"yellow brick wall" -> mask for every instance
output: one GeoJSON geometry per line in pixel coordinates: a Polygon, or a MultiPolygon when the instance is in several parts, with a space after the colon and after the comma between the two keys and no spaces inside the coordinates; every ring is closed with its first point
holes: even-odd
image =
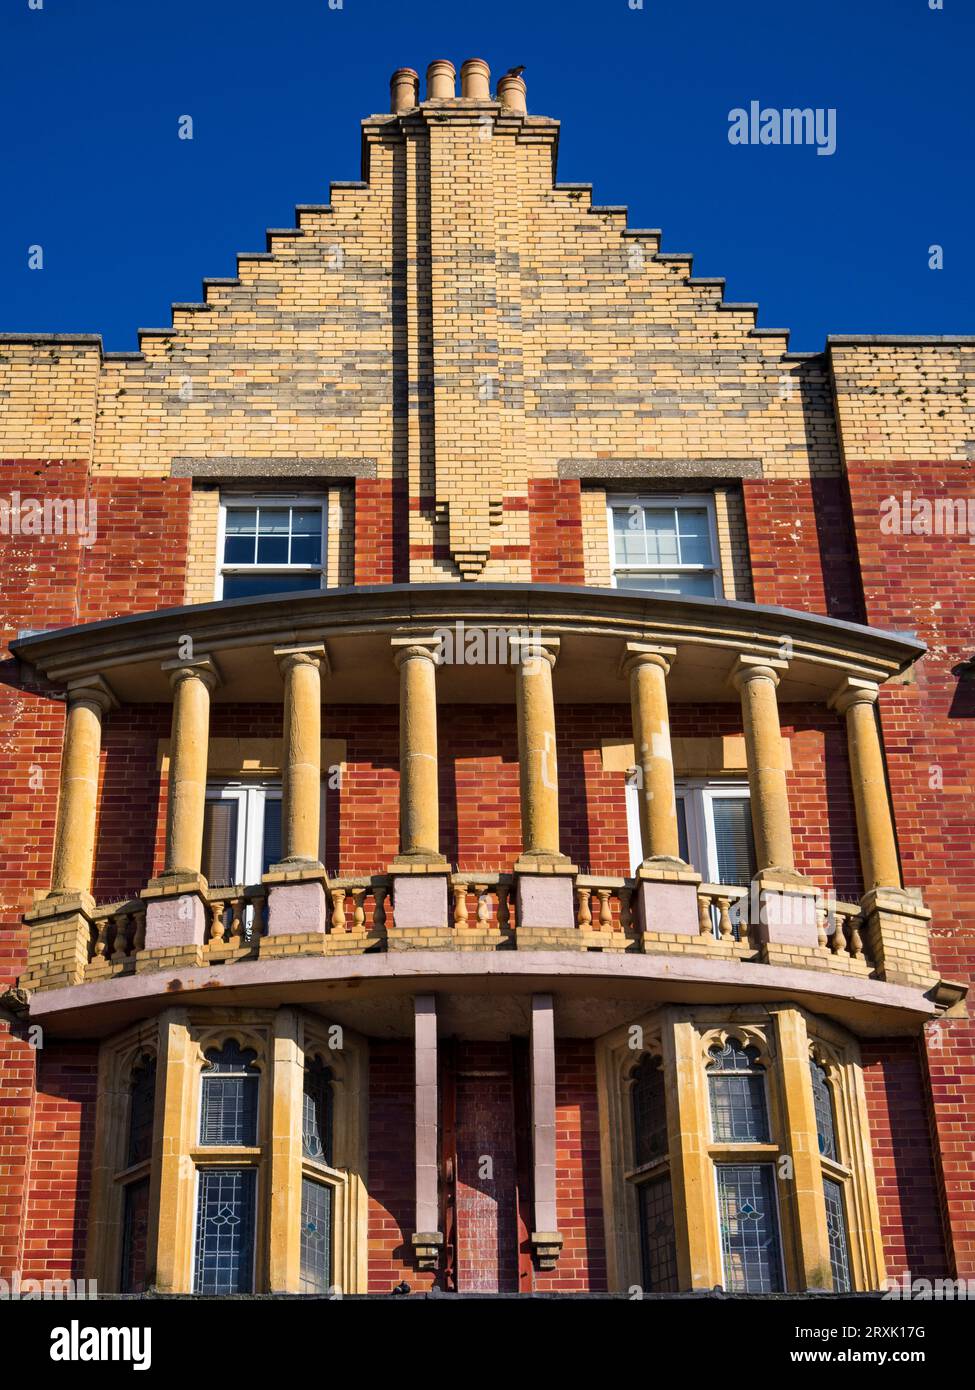
{"type": "Polygon", "coordinates": [[[854,346],[831,346],[830,354],[838,418],[844,453],[849,460],[975,460],[975,345],[951,344],[901,345],[861,343],[854,346]]]}

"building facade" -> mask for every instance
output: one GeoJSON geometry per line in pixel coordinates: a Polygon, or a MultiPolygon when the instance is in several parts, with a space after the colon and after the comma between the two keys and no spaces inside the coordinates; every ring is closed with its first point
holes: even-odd
{"type": "Polygon", "coordinates": [[[556,174],[559,122],[527,113],[524,80],[468,63],[431,63],[423,99],[411,69],[393,74],[391,111],[362,121],[363,173],[249,254],[130,353],[104,352],[97,337],[5,334],[0,341],[4,662],[0,1275],[96,1279],[102,1292],[485,1291],[871,1290],[899,1278],[975,1277],[972,1034],[964,999],[975,950],[972,836],[975,566],[966,509],[975,463],[975,339],[838,337],[802,355],[678,254],[556,174]]]}

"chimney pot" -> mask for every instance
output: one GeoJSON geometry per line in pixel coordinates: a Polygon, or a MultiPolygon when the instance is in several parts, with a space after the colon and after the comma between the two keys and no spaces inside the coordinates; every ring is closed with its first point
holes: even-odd
{"type": "Polygon", "coordinates": [[[523,115],[527,114],[526,84],[520,76],[505,75],[499,79],[497,87],[497,97],[504,112],[523,115]]]}
{"type": "Polygon", "coordinates": [[[390,80],[391,105],[390,109],[394,113],[399,113],[412,109],[418,104],[419,94],[419,75],[411,68],[400,68],[393,73],[390,80]]]}
{"type": "Polygon", "coordinates": [[[490,100],[490,70],[488,64],[483,60],[476,58],[472,58],[465,61],[461,67],[461,95],[465,98],[481,100],[490,100]]]}
{"type": "Polygon", "coordinates": [[[456,78],[456,71],[453,64],[448,60],[435,60],[427,67],[427,100],[446,99],[453,99],[456,94],[455,86],[456,78]]]}

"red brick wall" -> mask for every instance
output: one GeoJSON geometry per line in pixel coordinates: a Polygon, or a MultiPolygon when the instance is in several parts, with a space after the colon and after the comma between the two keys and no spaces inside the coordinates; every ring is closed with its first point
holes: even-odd
{"type": "Polygon", "coordinates": [[[532,581],[538,583],[585,584],[585,571],[582,543],[581,487],[577,480],[557,480],[538,479],[530,481],[528,498],[532,581]]]}
{"type": "MultiPolygon", "coordinates": [[[[958,670],[974,653],[971,620],[975,607],[975,548],[967,536],[885,534],[880,530],[881,505],[887,497],[968,498],[975,494],[975,462],[872,462],[850,464],[850,487],[868,620],[877,626],[915,631],[930,647],[914,685],[885,689],[879,705],[905,883],[921,889],[932,912],[931,941],[935,967],[945,978],[970,982],[975,972],[975,867],[972,808],[975,803],[975,683],[961,679],[958,670]]],[[[950,1266],[955,1277],[975,1277],[975,1026],[967,1020],[951,1020],[929,1030],[925,1052],[950,1266]]]]}
{"type": "Polygon", "coordinates": [[[410,1240],[415,1216],[415,1182],[414,1073],[412,1040],[380,1041],[370,1041],[368,1120],[368,1218],[369,1292],[388,1293],[405,1279],[413,1291],[429,1290],[433,1284],[433,1273],[415,1270],[410,1240]]]}
{"type": "Polygon", "coordinates": [[[409,581],[409,505],[405,485],[389,480],[357,479],[355,484],[354,581],[357,586],[409,581]]]}
{"type": "Polygon", "coordinates": [[[456,1046],[456,1157],[457,1287],[459,1292],[516,1292],[518,1288],[518,1240],[516,1194],[516,1152],[511,1044],[502,1042],[462,1041],[456,1046]]]}
{"type": "Polygon", "coordinates": [[[863,621],[855,554],[845,480],[828,478],[811,480],[747,480],[743,485],[754,596],[754,602],[814,612],[852,621],[863,621]]]}
{"type": "Polygon", "coordinates": [[[889,1278],[898,1278],[905,1269],[916,1278],[932,1278],[944,1275],[945,1258],[937,1181],[931,1149],[928,1106],[918,1046],[914,1039],[863,1040],[861,1052],[878,1196],[881,1233],[889,1278]]]}
{"type": "Polygon", "coordinates": [[[29,1204],[26,1228],[23,1273],[27,1278],[83,1278],[97,1090],[97,1044],[73,1041],[69,1043],[48,1042],[40,1052],[30,1176],[29,1204]]]}

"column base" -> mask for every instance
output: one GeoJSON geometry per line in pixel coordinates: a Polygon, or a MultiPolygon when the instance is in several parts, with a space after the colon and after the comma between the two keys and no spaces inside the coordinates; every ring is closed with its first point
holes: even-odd
{"type": "Polygon", "coordinates": [[[26,967],[18,982],[20,987],[27,990],[58,987],[83,983],[91,956],[92,924],[95,908],[94,900],[90,894],[78,891],[51,893],[37,901],[24,915],[23,920],[29,929],[26,967]]]}
{"type": "Polygon", "coordinates": [[[931,960],[929,934],[930,910],[925,908],[918,892],[898,888],[878,886],[867,892],[861,900],[865,928],[864,933],[867,949],[881,978],[894,983],[929,986],[938,979],[931,960]]]}
{"type": "MultiPolygon", "coordinates": [[[[200,874],[177,871],[152,879],[140,895],[146,904],[145,952],[163,951],[169,953],[185,948],[191,954],[204,946],[208,922],[205,895],[208,889],[207,880],[200,874]]],[[[189,963],[181,960],[172,963],[189,963]]]]}
{"type": "Polygon", "coordinates": [[[441,1232],[414,1232],[411,1236],[411,1243],[417,1268],[425,1270],[434,1270],[439,1267],[441,1254],[445,1238],[441,1232]]]}
{"type": "Polygon", "coordinates": [[[574,885],[575,866],[561,860],[557,868],[550,864],[547,871],[525,871],[524,864],[537,861],[520,860],[515,866],[516,878],[516,920],[515,943],[517,949],[549,950],[554,949],[583,950],[585,944],[576,923],[574,885]]]}
{"type": "Polygon", "coordinates": [[[261,879],[267,891],[268,907],[266,936],[325,934],[329,927],[330,911],[327,895],[327,876],[324,866],[316,860],[285,860],[272,866],[261,879]]]}
{"type": "Polygon", "coordinates": [[[698,937],[700,933],[700,920],[698,902],[698,887],[702,881],[701,875],[683,860],[666,856],[654,856],[643,861],[636,872],[635,909],[636,919],[641,938],[645,938],[648,933],[698,937]]]}
{"type": "Polygon", "coordinates": [[[758,872],[750,885],[748,919],[753,942],[761,948],[765,960],[768,947],[785,946],[817,947],[818,941],[818,906],[821,895],[812,882],[792,869],[769,867],[758,872]]]}
{"type": "Polygon", "coordinates": [[[530,1242],[537,1266],[542,1271],[555,1269],[564,1241],[562,1234],[558,1232],[532,1232],[530,1242]]]}
{"type": "Polygon", "coordinates": [[[448,916],[448,871],[446,867],[438,871],[428,866],[421,871],[398,872],[394,866],[392,890],[394,930],[432,929],[446,933],[450,924],[448,916]]]}

